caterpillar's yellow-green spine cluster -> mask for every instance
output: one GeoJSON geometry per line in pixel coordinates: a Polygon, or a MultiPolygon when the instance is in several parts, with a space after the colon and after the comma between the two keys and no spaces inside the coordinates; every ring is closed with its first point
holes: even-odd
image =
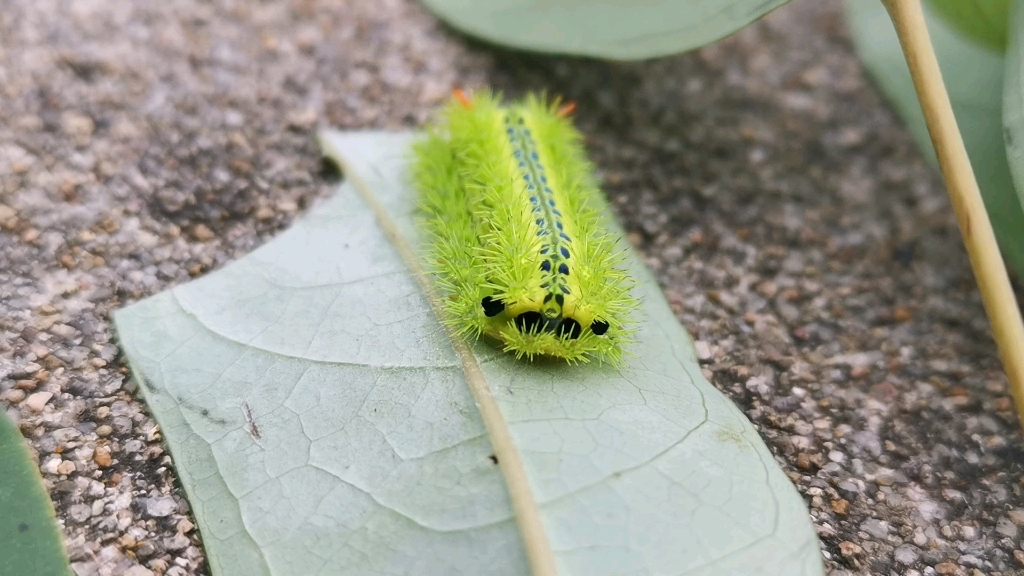
{"type": "Polygon", "coordinates": [[[554,105],[533,96],[504,107],[497,96],[485,92],[452,100],[439,121],[416,147],[414,175],[431,242],[429,264],[436,281],[445,296],[446,322],[465,336],[487,335],[503,342],[505,350],[520,356],[554,356],[573,362],[596,359],[619,365],[632,332],[630,315],[638,303],[629,293],[634,281],[621,268],[623,256],[617,245],[619,237],[607,230],[605,203],[593,177],[593,170],[584,153],[581,135],[554,105]]]}

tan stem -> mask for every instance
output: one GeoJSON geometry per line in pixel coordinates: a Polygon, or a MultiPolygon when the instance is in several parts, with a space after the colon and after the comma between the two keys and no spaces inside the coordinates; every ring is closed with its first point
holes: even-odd
{"type": "MultiPolygon", "coordinates": [[[[547,537],[539,507],[533,495],[519,451],[477,360],[464,339],[446,326],[447,333],[462,365],[466,380],[485,426],[498,465],[506,484],[514,514],[523,540],[525,553],[533,576],[557,576],[556,560],[547,537]]],[[[415,250],[402,234],[398,226],[369,185],[358,176],[357,171],[346,164],[346,159],[330,143],[329,139],[321,138],[321,144],[330,156],[341,164],[346,178],[351,181],[360,197],[374,213],[379,225],[405,262],[422,290],[433,311],[440,319],[444,313],[441,297],[422,266],[415,250]]]]}
{"type": "Polygon", "coordinates": [[[882,0],[893,22],[909,67],[931,138],[948,191],[1003,365],[1006,371],[1018,414],[1024,417],[1024,323],[1005,268],[943,81],[927,28],[920,0],[882,0]]]}

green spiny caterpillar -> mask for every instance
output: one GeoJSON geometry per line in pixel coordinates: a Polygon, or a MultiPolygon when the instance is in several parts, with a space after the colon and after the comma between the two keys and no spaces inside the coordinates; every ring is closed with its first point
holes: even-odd
{"type": "Polygon", "coordinates": [[[548,103],[535,95],[506,106],[491,92],[476,93],[472,101],[458,89],[439,121],[414,148],[414,178],[430,241],[429,266],[436,283],[445,295],[446,322],[464,336],[480,337],[481,333],[501,341],[505,350],[519,357],[552,356],[579,363],[593,358],[621,365],[624,345],[631,340],[630,315],[638,303],[629,293],[634,281],[621,268],[623,254],[615,247],[620,235],[608,232],[605,220],[606,203],[596,184],[578,132],[566,117],[574,107],[548,103]]]}

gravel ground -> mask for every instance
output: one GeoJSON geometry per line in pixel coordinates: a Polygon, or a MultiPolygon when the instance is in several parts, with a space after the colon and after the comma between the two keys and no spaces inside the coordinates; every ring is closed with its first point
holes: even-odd
{"type": "Polygon", "coordinates": [[[249,252],[333,189],[312,137],[317,124],[346,128],[419,126],[454,86],[496,85],[511,94],[542,88],[578,101],[577,118],[631,241],[643,252],[682,322],[692,331],[707,376],[747,412],[809,503],[831,574],[1020,575],[1024,560],[1019,538],[1024,525],[1024,444],[944,190],[855,58],[836,1],[799,0],[727,40],[693,53],[636,65],[512,54],[462,40],[409,1],[304,0],[244,1],[7,0],[0,14],[0,404],[29,438],[54,499],[77,575],[207,574],[200,539],[153,420],[136,398],[108,322],[111,310],[194,277],[249,252]]]}

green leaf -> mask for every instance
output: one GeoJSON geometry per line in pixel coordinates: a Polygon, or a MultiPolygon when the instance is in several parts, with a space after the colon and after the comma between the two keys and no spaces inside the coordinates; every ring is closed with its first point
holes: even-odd
{"type": "MultiPolygon", "coordinates": [[[[1003,60],[1001,56],[966,39],[926,9],[927,23],[953,109],[999,244],[1008,266],[1024,275],[1024,213],[1013,185],[1003,139],[1002,102],[1003,60]]],[[[885,94],[906,122],[927,159],[937,167],[935,155],[909,72],[891,21],[880,1],[846,0],[846,12],[857,50],[885,94]]]]}
{"type": "Polygon", "coordinates": [[[930,7],[948,23],[970,38],[1002,53],[1007,46],[1008,22],[1010,7],[1010,0],[927,0],[930,7]]]}
{"type": "Polygon", "coordinates": [[[525,50],[596,57],[617,60],[635,60],[677,53],[705,45],[733,33],[786,2],[786,0],[690,0],[686,1],[616,0],[589,1],[583,0],[423,0],[424,4],[440,18],[464,33],[491,42],[525,50]]]}
{"type": "MultiPolygon", "coordinates": [[[[212,567],[217,575],[431,575],[435,574],[522,575],[529,573],[505,487],[458,358],[416,282],[355,187],[382,204],[405,237],[417,243],[412,194],[405,181],[411,133],[328,133],[322,137],[329,154],[343,163],[347,178],[333,197],[272,242],[221,270],[116,312],[115,322],[134,374],[165,435],[200,526],[212,567]]],[[[630,256],[629,266],[639,279],[643,305],[639,339],[628,367],[520,361],[483,342],[472,347],[519,449],[562,574],[822,575],[820,551],[803,501],[743,414],[703,378],[692,344],[638,258],[630,256]]]]}
{"type": "MultiPolygon", "coordinates": [[[[1004,130],[1003,135],[1010,172],[1016,189],[1019,205],[1024,207],[1024,2],[1016,2],[1010,16],[1014,23],[1006,54],[1002,117],[1004,130]]],[[[1024,244],[1024,226],[1022,232],[1014,238],[1018,245],[1024,244]]]]}
{"type": "Polygon", "coordinates": [[[35,461],[17,427],[4,414],[0,412],[0,574],[7,576],[61,576],[70,574],[69,568],[60,530],[55,518],[54,510],[35,461]]]}

